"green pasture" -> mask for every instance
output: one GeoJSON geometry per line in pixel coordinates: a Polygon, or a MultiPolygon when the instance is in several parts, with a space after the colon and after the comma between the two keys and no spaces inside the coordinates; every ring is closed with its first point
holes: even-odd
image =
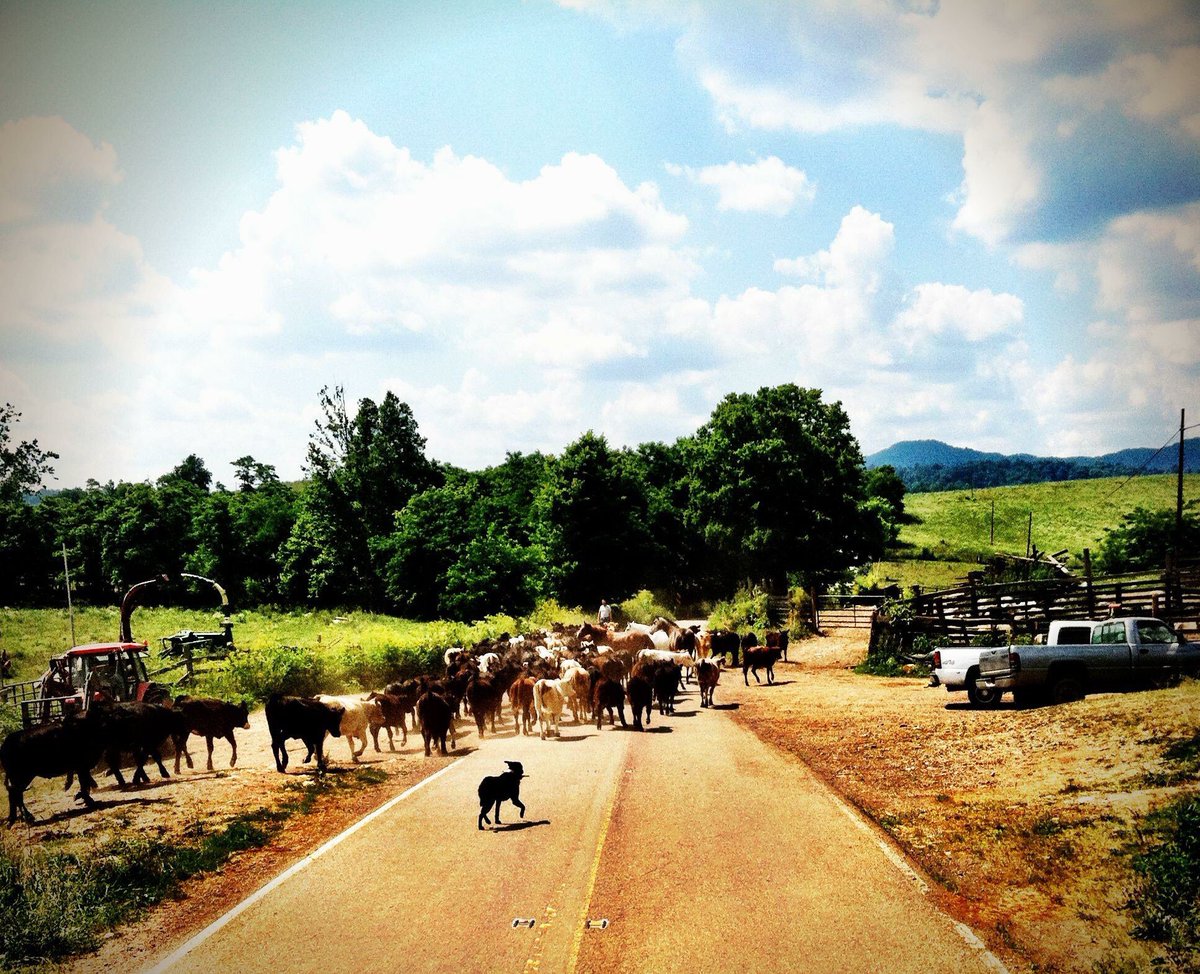
{"type": "MultiPolygon", "coordinates": [[[[1173,475],[1156,475],[1131,478],[1106,478],[944,492],[910,494],[905,497],[906,510],[920,522],[902,527],[898,554],[947,561],[979,562],[998,552],[1025,555],[1032,514],[1032,542],[1040,552],[1053,553],[1066,549],[1071,563],[1078,564],[1084,547],[1096,550],[1106,529],[1118,526],[1123,515],[1140,506],[1150,509],[1174,509],[1178,479],[1173,475]]],[[[1184,501],[1200,497],[1200,474],[1185,475],[1184,501]]]]}

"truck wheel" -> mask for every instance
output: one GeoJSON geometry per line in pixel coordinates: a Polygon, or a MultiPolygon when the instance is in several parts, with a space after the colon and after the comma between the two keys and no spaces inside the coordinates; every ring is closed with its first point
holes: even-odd
{"type": "Polygon", "coordinates": [[[1085,695],[1083,683],[1078,677],[1071,675],[1064,675],[1056,679],[1051,688],[1051,700],[1056,704],[1066,703],[1082,699],[1085,695]]]}
{"type": "Polygon", "coordinates": [[[980,686],[973,681],[967,686],[967,693],[970,703],[979,707],[995,707],[1001,702],[1002,691],[994,687],[980,686]]]}

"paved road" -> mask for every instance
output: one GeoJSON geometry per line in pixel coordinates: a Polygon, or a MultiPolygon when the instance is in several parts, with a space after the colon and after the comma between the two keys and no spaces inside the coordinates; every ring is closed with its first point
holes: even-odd
{"type": "Polygon", "coordinates": [[[937,972],[984,971],[995,961],[967,943],[866,829],[804,769],[733,723],[726,711],[698,710],[694,691],[683,697],[675,717],[656,716],[648,734],[566,724],[563,739],[459,737],[472,750],[281,883],[182,955],[165,959],[160,968],[177,972],[235,970],[242,974],[290,971],[519,972],[822,971],[937,972]],[[505,759],[522,760],[528,776],[521,793],[529,811],[524,821],[505,803],[505,830],[477,832],[475,790],[482,775],[500,773],[505,759]]]}

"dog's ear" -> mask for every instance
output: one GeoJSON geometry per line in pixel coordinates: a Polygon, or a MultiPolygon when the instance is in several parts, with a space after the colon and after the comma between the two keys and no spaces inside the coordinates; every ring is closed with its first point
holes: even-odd
{"type": "Polygon", "coordinates": [[[511,770],[519,774],[523,774],[523,767],[520,762],[512,761],[506,761],[506,763],[511,770]]]}

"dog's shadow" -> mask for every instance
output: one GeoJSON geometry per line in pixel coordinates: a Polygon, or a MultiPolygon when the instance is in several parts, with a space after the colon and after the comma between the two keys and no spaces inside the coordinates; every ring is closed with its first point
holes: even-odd
{"type": "Polygon", "coordinates": [[[499,832],[503,832],[518,831],[540,826],[552,824],[547,818],[546,820],[535,820],[521,821],[509,824],[494,825],[488,828],[484,831],[499,832]]]}

